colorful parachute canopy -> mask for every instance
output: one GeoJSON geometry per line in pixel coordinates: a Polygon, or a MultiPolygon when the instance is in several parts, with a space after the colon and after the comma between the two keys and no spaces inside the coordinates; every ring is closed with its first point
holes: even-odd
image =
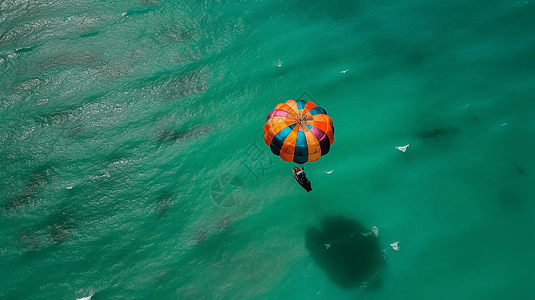
{"type": "Polygon", "coordinates": [[[288,100],[287,102],[278,104],[275,108],[267,117],[267,122],[263,128],[265,136],[264,138],[266,145],[270,146],[271,150],[274,154],[279,156],[285,161],[301,164],[318,160],[321,156],[326,154],[330,151],[330,146],[334,141],[334,129],[332,120],[327,114],[325,110],[312,102],[308,102],[303,100],[288,100]]]}

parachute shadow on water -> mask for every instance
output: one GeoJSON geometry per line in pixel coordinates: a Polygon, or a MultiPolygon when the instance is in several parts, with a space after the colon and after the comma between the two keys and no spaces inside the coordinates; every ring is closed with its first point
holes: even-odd
{"type": "Polygon", "coordinates": [[[326,216],[320,222],[320,229],[313,227],[307,227],[305,235],[305,240],[306,246],[315,263],[325,271],[332,282],[342,289],[352,289],[361,287],[368,284],[372,284],[376,287],[377,275],[384,265],[384,257],[382,253],[376,236],[361,234],[369,231],[362,224],[355,220],[341,216],[326,216]]]}

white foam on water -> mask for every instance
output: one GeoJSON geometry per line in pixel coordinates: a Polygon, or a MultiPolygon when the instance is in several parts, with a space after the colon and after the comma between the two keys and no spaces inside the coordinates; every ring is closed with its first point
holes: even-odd
{"type": "Polygon", "coordinates": [[[75,300],[91,300],[92,296],[94,295],[92,293],[90,296],[82,298],[78,298],[75,300]]]}
{"type": "Polygon", "coordinates": [[[364,232],[366,233],[361,232],[361,235],[368,237],[368,236],[375,235],[373,236],[378,237],[379,233],[379,229],[375,226],[373,226],[370,231],[371,232],[364,232]]]}
{"type": "Polygon", "coordinates": [[[86,289],[82,289],[77,292],[78,295],[81,295],[89,293],[90,295],[86,297],[78,298],[75,299],[78,300],[91,300],[92,296],[94,295],[95,291],[91,286],[90,288],[86,289]]]}

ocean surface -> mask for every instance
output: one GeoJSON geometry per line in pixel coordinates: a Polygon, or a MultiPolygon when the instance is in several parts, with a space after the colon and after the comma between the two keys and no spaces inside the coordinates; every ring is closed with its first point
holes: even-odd
{"type": "Polygon", "coordinates": [[[385,1],[198,1],[136,0],[118,1],[0,0],[0,299],[367,299],[535,299],[535,1],[385,1]],[[291,99],[311,100],[324,108],[334,121],[336,139],[328,155],[304,166],[314,191],[307,193],[292,179],[292,165],[273,155],[264,143],[262,128],[268,114],[277,104],[291,99]],[[404,153],[395,148],[409,144],[404,153]]]}

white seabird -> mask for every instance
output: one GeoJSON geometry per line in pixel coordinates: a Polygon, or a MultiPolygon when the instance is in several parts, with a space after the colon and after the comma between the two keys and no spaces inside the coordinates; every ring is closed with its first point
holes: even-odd
{"type": "Polygon", "coordinates": [[[409,144],[408,144],[404,146],[394,147],[397,149],[403,152],[406,152],[407,147],[409,147],[409,144]]]}

